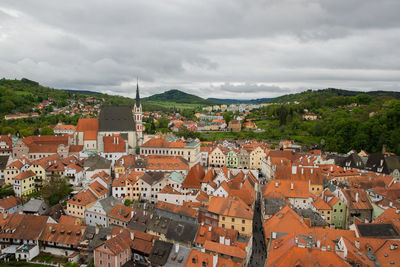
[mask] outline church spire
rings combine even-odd
[[[138,83],[138,79],[137,77],[137,82],[136,97],[136,107],[139,107],[140,106],[140,102],[139,89]]]

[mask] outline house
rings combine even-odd
[[[188,257],[186,262],[185,267],[202,267],[206,266],[225,267],[223,266],[238,267],[243,266],[242,264],[238,262],[234,262],[232,259],[218,256],[218,254],[215,254],[203,252],[195,249],[192,249]]]
[[[13,178],[19,174],[20,173],[25,171],[29,168],[30,164],[30,163],[26,158],[23,158],[9,162],[3,172],[4,174],[4,183],[8,185],[13,185]]]
[[[263,148],[259,146],[257,146],[251,151],[249,155],[250,161],[250,169],[257,170],[261,170],[262,166],[262,161],[266,156],[266,155]]]
[[[54,223],[47,223],[44,229],[39,238],[41,245],[41,251],[57,255],[66,257],[70,257],[76,260],[79,253],[80,252],[79,247],[80,243],[85,240],[85,233],[87,226],[75,225],[70,224]]]
[[[312,208],[313,199],[312,195],[309,191],[309,182],[302,181],[280,180],[276,179],[269,182],[265,187],[263,193],[263,198],[278,198],[287,199],[291,205],[295,208],[301,209],[305,209]]]
[[[87,209],[86,210],[84,214],[85,216],[85,223],[88,225],[97,226],[95,225],[100,225],[104,227],[108,227],[108,223],[107,214],[117,205],[122,204],[120,200],[111,196],[97,201],[96,202],[96,203]]]
[[[11,245],[17,245],[19,246],[23,244],[28,245],[37,246],[37,255],[39,252],[39,238],[41,234],[45,227],[49,217],[45,216],[26,215],[20,214],[5,214],[2,216],[0,216],[0,224],[2,227],[0,233],[0,246],[2,249]]]
[[[347,221],[347,227],[354,223],[355,218],[356,218],[363,222],[372,222],[372,216],[373,208],[370,202],[370,200],[365,190],[357,189],[342,189],[339,193],[339,198],[346,204],[347,210],[347,215],[346,213]]]
[[[98,155],[92,155],[84,161],[83,166],[85,173],[85,180],[83,181],[83,185],[84,187],[88,185],[89,184],[91,180],[90,178],[94,175],[98,173],[104,172],[110,175],[111,175],[111,161],[102,157]]]
[[[200,143],[195,141],[191,141],[173,140],[170,141],[164,138],[152,138],[143,144],[140,148],[140,155],[160,155],[177,156],[181,156],[188,161],[190,167],[196,164],[200,161]]]
[[[247,235],[252,235],[252,230],[253,212],[249,206],[242,200],[236,197],[233,198],[231,197],[226,198],[222,197],[214,197],[214,196],[210,198],[208,212],[214,214],[218,216],[218,226],[223,228],[230,229],[238,230],[240,234]]]
[[[22,206],[20,213],[24,214],[28,214],[32,215],[41,216],[46,214],[49,208],[49,207],[46,203],[46,202],[40,199],[36,199],[32,198],[26,203]]]
[[[115,225],[119,226],[126,227],[130,220],[134,217],[135,211],[135,209],[119,204],[117,204],[109,211],[107,215],[108,221],[108,225]]]
[[[12,143],[12,139],[10,135],[0,135],[0,156],[7,155],[12,155],[13,144]]]
[[[122,231],[118,234],[105,241],[94,249],[94,262],[95,266],[102,266],[119,267],[129,261],[132,257],[133,235],[126,230],[120,230]]]
[[[241,131],[241,122],[237,120],[231,120],[228,125],[228,130],[233,132],[237,132]]]
[[[192,223],[197,223],[197,211],[189,206],[177,205],[161,201],[158,201],[156,208],[156,214],[160,216],[166,217],[176,221],[180,221]]]
[[[231,149],[226,155],[226,166],[229,168],[238,168],[239,158],[236,150],[235,149]]]
[[[317,120],[318,118],[318,116],[316,114],[312,113],[307,113],[303,114],[303,120]]]
[[[60,121],[53,127],[54,133],[54,134],[58,135],[63,134],[68,134],[73,135],[75,133],[76,127],[77,126],[71,125],[65,125]]]
[[[57,154],[61,157],[64,158],[68,157],[69,153],[69,147],[71,143],[71,137],[67,135],[61,136],[32,136],[26,137],[19,141],[17,143],[13,148],[13,158],[19,158],[23,156],[27,157],[30,160],[35,160],[43,158],[52,155]]]
[[[8,196],[1,199],[0,200],[0,213],[6,213],[11,214],[16,213],[19,208],[21,207],[22,203],[21,199],[14,196]]]
[[[66,209],[66,213],[67,215],[84,219],[86,209],[91,207],[91,206],[95,204],[98,199],[94,193],[90,190],[85,189],[81,191],[77,194],[67,201]]]
[[[209,155],[208,162],[208,166],[215,167],[220,167],[225,166],[226,160],[226,153],[225,149],[220,146],[218,146],[214,148],[214,149]]]
[[[64,175],[69,178],[70,184],[74,186],[80,186],[85,176],[85,174],[84,169],[80,166],[74,163],[73,163],[66,166],[65,165],[64,171]]]
[[[18,174],[18,175],[13,178],[13,188],[16,196],[19,197],[28,195],[34,192],[35,190],[35,176],[36,176],[34,172],[30,170],[28,170]]]
[[[158,192],[159,192],[165,187],[167,180],[167,175],[166,173],[158,172],[145,172],[139,179],[138,183],[140,183],[140,189],[141,199],[147,200],[152,203],[156,203],[158,198]]]
[[[346,227],[346,223],[347,211],[346,203],[334,195],[328,202],[328,205],[331,206],[332,210],[332,222],[335,226],[336,229],[342,229]]]

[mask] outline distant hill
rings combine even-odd
[[[207,98],[207,100],[209,100],[222,104],[230,105],[231,104],[258,104],[267,102],[272,99],[270,98],[264,98],[247,100],[243,99],[230,99],[212,98]]]
[[[62,90],[67,91],[67,92],[75,94],[94,95],[101,95],[102,93],[94,91],[80,90],[64,89],[59,89]]]
[[[213,105],[218,104],[218,102],[206,99],[204,99],[198,96],[191,94],[186,93],[176,89],[172,89],[163,93],[153,95],[149,97],[143,98],[143,102],[164,102],[184,104],[203,105]]]
[[[346,90],[333,88],[326,88],[328,89],[312,90],[308,90],[300,93],[284,95],[279,97],[269,99],[265,102],[281,103],[297,101],[302,102],[311,100],[315,98],[326,98],[346,96],[355,96],[359,95],[366,94],[374,98],[380,97],[385,98],[391,98],[400,99],[400,92],[388,91],[370,91],[366,92]]]

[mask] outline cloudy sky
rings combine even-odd
[[[146,96],[173,88],[177,88],[204,97],[247,98],[271,97],[298,91],[331,87],[359,90],[387,90],[400,91],[400,0],[246,0],[239,1],[207,0],[196,1],[186,0],[107,1],[95,0],[76,1],[40,0],[1,0],[0,5],[0,77],[13,78],[25,77],[50,87],[91,90],[134,97],[134,88],[139,75],[142,95]]]

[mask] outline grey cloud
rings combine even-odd
[[[314,0],[194,1],[101,1],[97,0],[79,1],[21,1],[5,0],[0,3],[0,75],[9,78],[29,77],[49,86],[110,92],[133,97],[136,76],[140,77],[144,96],[175,88],[206,97],[214,96],[250,98],[259,95],[265,97],[298,91],[307,88],[324,88],[333,86],[361,90],[372,90],[378,88],[399,90],[400,78],[400,24],[397,13],[400,8],[400,1],[350,0],[338,0],[334,1]]]

